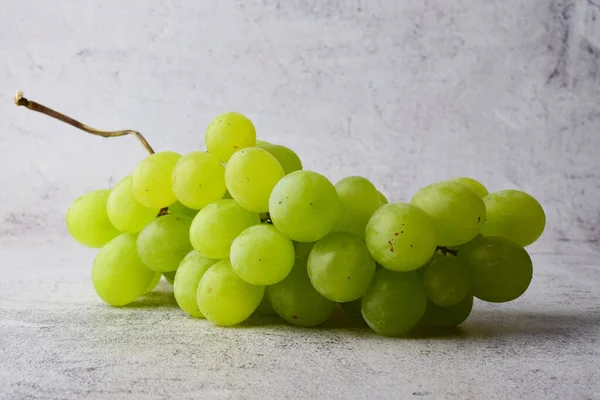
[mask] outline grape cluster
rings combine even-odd
[[[215,118],[208,126],[205,137],[207,152],[197,151],[182,155],[169,151],[154,153],[139,163],[133,172],[110,190],[98,190],[86,194],[71,204],[66,217],[68,230],[75,239],[86,246],[100,248],[92,267],[92,283],[100,299],[113,306],[123,306],[154,289],[162,275],[173,284],[174,297],[182,310],[193,317],[205,318],[222,327],[239,324],[255,313],[275,313],[290,324],[307,327],[319,325],[327,321],[338,306],[380,334],[390,336],[405,335],[418,326],[453,327],[463,322],[472,311],[474,297],[490,302],[508,302],[524,294],[532,278],[532,262],[524,247],[538,239],[545,227],[545,212],[535,199],[522,191],[506,190],[490,193],[481,183],[466,177],[432,184],[419,190],[409,202],[390,203],[368,179],[352,175],[334,184],[319,173],[304,169],[298,156],[289,148],[256,140],[256,129],[249,119],[239,113],[226,113]]]

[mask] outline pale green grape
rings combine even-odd
[[[198,306],[201,313],[209,320],[217,325],[228,326],[239,324],[248,318],[258,307],[262,301],[265,290],[264,286],[258,286],[252,285],[241,279],[232,268],[228,259],[219,261],[208,269],[200,281],[197,293]]]
[[[247,228],[251,226],[260,224],[260,218],[258,214],[248,211],[242,207],[234,200],[224,199],[210,204],[205,207],[197,214],[192,223],[189,234],[191,242],[194,248],[210,258],[217,259],[229,258],[231,244],[238,235]]]
[[[380,192],[378,192],[379,194],[380,201],[381,205],[383,205],[388,204],[388,200],[384,194]]]
[[[486,216],[486,208],[482,199],[466,186],[457,182],[449,182],[436,183],[422,188],[413,196],[411,203],[425,211],[433,220],[436,226],[437,234],[437,244],[441,246],[455,246],[466,243],[475,237],[485,224]]]
[[[437,305],[430,301],[428,301],[425,313],[420,323],[428,327],[443,328],[451,328],[457,326],[465,321],[471,313],[473,306],[473,295],[467,295],[458,304],[448,307],[442,307]]]
[[[295,250],[295,256],[303,259],[307,261],[310,253],[315,243],[316,242],[294,242]]]
[[[469,290],[468,283],[468,279],[466,270],[455,257],[445,256],[437,257],[428,264],[425,268],[423,279],[423,284],[428,298],[434,303],[440,306],[445,307],[456,305],[467,295]]]
[[[156,272],[153,279],[148,286],[146,293],[151,292],[157,287],[159,283],[162,276],[163,275],[159,272]]]
[[[216,156],[207,152],[195,151],[182,156],[174,167],[172,175],[172,185],[173,191],[177,199],[185,206],[189,208],[198,210],[213,202],[222,198],[226,191],[225,182],[225,168]]]
[[[188,236],[191,223],[191,219],[178,215],[172,214],[158,217],[145,227],[140,233],[137,240],[138,253],[142,261],[150,268],[156,271],[163,272],[167,272],[176,270],[182,260],[192,249],[192,247]]]
[[[129,234],[121,234],[105,245],[98,253],[94,261],[92,271],[92,282],[97,295],[105,302],[114,306],[121,306],[132,302],[147,292],[151,283],[155,279],[156,272],[146,267],[138,256],[136,248],[136,236]]]
[[[333,231],[350,232],[365,240],[365,229],[370,218],[373,214],[381,205],[381,199],[380,194],[372,183],[363,177],[354,176],[341,179],[335,186],[341,205],[341,211]]]
[[[256,285],[272,285],[284,279],[293,267],[295,258],[295,254],[293,242],[285,237],[272,225],[261,224],[252,226],[246,229],[233,241],[230,251],[230,258],[233,269],[238,275],[247,282]]]
[[[243,148],[255,146],[256,142],[256,134],[255,127],[249,119],[241,114],[233,112],[229,112],[220,115],[213,119],[207,128],[205,136],[205,142],[208,152],[218,157],[220,161],[227,162],[232,155],[237,151]]]
[[[407,334],[420,320],[425,313],[427,298],[416,272],[396,272],[381,268],[376,271],[374,279],[362,298],[362,315],[366,322],[376,333],[386,336],[398,336]]]
[[[317,292],[312,285],[309,279],[305,260],[297,257],[293,268],[286,278],[282,281],[266,288],[266,293],[276,313],[282,318],[290,324],[307,327],[317,326],[328,320],[335,310],[336,303],[327,299]]]
[[[488,191],[486,187],[478,181],[472,178],[466,177],[459,177],[450,180],[456,182],[457,182],[462,184],[466,186],[481,198],[483,198],[488,195]]]
[[[376,268],[375,263],[363,241],[353,234],[345,232],[333,232],[316,242],[308,259],[308,273],[312,284],[319,293],[330,300],[338,302],[346,302],[358,299],[365,291],[373,278]]]
[[[66,225],[71,236],[80,243],[86,246],[96,248],[100,248],[120,234],[119,230],[112,225],[107,214],[107,202],[110,194],[110,190],[97,190],[88,193],[75,200],[70,206],[66,215]]]
[[[165,279],[170,285],[174,285],[174,282],[177,270],[173,270],[175,271],[163,272],[162,275]]]
[[[437,242],[435,225],[429,216],[419,208],[406,203],[392,203],[381,206],[373,215],[367,225],[365,238],[368,249],[375,260],[385,268],[396,271],[411,271],[424,265],[434,254]]]
[[[313,171],[301,170],[287,175],[277,183],[269,200],[269,211],[273,223],[278,230],[290,239],[301,242],[313,242],[325,236],[332,230],[340,212],[340,202],[335,188],[327,178]]]
[[[490,302],[504,302],[511,301],[521,296],[526,290],[531,282],[533,271],[532,261],[527,252],[519,245],[507,239],[500,237],[484,237],[464,246],[459,250],[457,258],[468,270],[470,292],[479,299]]]
[[[156,218],[161,208],[147,207],[141,204],[132,193],[131,177],[127,176],[114,187],[109,195],[106,208],[108,217],[113,225],[122,232],[129,233],[139,233],[143,227]]]
[[[285,173],[282,167],[275,157],[266,151],[255,147],[240,150],[230,158],[225,169],[225,182],[230,195],[243,207],[250,211],[257,213],[265,212],[269,211],[269,198],[273,189],[279,180],[284,177]]]
[[[485,236],[500,236],[511,240],[524,247],[529,245],[536,241],[544,231],[546,220],[544,210],[536,199],[526,193],[516,190],[502,190],[488,195],[484,199],[487,210],[487,221],[481,233]]]
[[[298,170],[302,170],[303,167],[300,159],[296,153],[290,149],[284,146],[271,144],[268,143],[260,144],[257,141],[256,147],[260,148],[267,151],[277,159],[283,168],[286,175],[290,173]]]
[[[166,151],[153,154],[140,162],[136,167],[131,176],[132,190],[133,194],[139,202],[145,206],[153,208],[161,208],[169,206],[176,201],[176,197],[172,189],[171,180],[173,169],[175,165],[180,158],[180,154],[170,151]]]
[[[176,201],[168,207],[170,213],[186,217],[193,219],[199,211],[187,207],[182,204],[178,201]]]
[[[208,269],[217,262],[217,260],[209,259],[196,250],[193,250],[185,256],[178,268],[176,272],[173,284],[173,291],[175,299],[181,309],[188,314],[197,318],[204,318],[199,309],[197,299],[197,293],[200,280]]]

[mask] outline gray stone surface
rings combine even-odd
[[[467,398],[600,399],[599,373],[600,219],[600,6],[597,0],[347,0],[149,1],[139,2],[58,0],[50,2],[24,0],[16,2],[0,1],[0,337],[0,398]],[[184,152],[202,148],[204,128],[217,113],[235,109],[254,119],[260,138],[294,147],[307,167],[336,180],[348,175],[366,175],[393,201],[407,200],[422,185],[462,174],[481,179],[492,191],[511,186],[524,189],[540,200],[548,214],[548,230],[534,248],[535,276],[531,289],[517,302],[501,305],[476,304],[476,311],[456,336],[386,340],[358,328],[344,328],[340,319],[327,329],[302,330],[279,325],[221,329],[185,317],[175,306],[166,286],[134,307],[116,309],[105,306],[96,298],[88,278],[94,253],[67,240],[63,217],[70,202],[87,191],[112,186],[146,155],[134,138],[101,140],[11,105],[16,90],[91,124],[105,129],[135,128],[143,132],[155,148]]]

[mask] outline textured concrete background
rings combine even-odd
[[[457,0],[453,1],[361,0],[137,1],[22,1],[0,1],[0,257],[0,397],[205,397],[307,397],[548,398],[599,398],[599,280],[600,208],[600,4],[595,0]],[[294,147],[308,168],[321,172],[335,181],[347,175],[366,175],[394,201],[408,200],[418,187],[453,176],[468,175],[482,180],[491,190],[517,186],[538,197],[548,214],[548,228],[541,242],[532,248],[537,275],[527,296],[511,305],[481,306],[458,338],[388,341],[360,331],[302,331],[278,327],[220,331],[185,318],[174,310],[167,294],[150,298],[164,307],[120,310],[108,309],[95,298],[88,279],[93,252],[79,247],[65,237],[64,214],[72,199],[89,190],[110,186],[128,173],[145,154],[133,137],[103,141],[12,105],[15,90],[99,128],[141,130],[156,149],[185,152],[202,147],[205,126],[215,114],[233,109],[253,118],[261,138]]]

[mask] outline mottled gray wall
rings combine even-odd
[[[598,247],[600,215],[600,7],[595,0],[568,1],[552,0],[374,0],[130,1],[28,1],[1,1],[0,7],[0,235],[64,235],[63,214],[73,198],[89,190],[109,186],[128,173],[145,154],[134,138],[107,140],[90,137],[69,127],[11,105],[16,90],[98,127],[110,129],[135,128],[145,133],[155,148],[185,152],[202,146],[204,129],[212,116],[229,109],[246,113],[255,121],[261,138],[291,146],[299,152],[307,168],[322,172],[335,181],[352,173],[370,178],[395,201],[407,200],[420,186],[457,175],[473,175],[493,189],[518,186],[539,198],[547,211],[549,226],[543,244],[553,246],[559,241],[586,242],[590,249]]]

